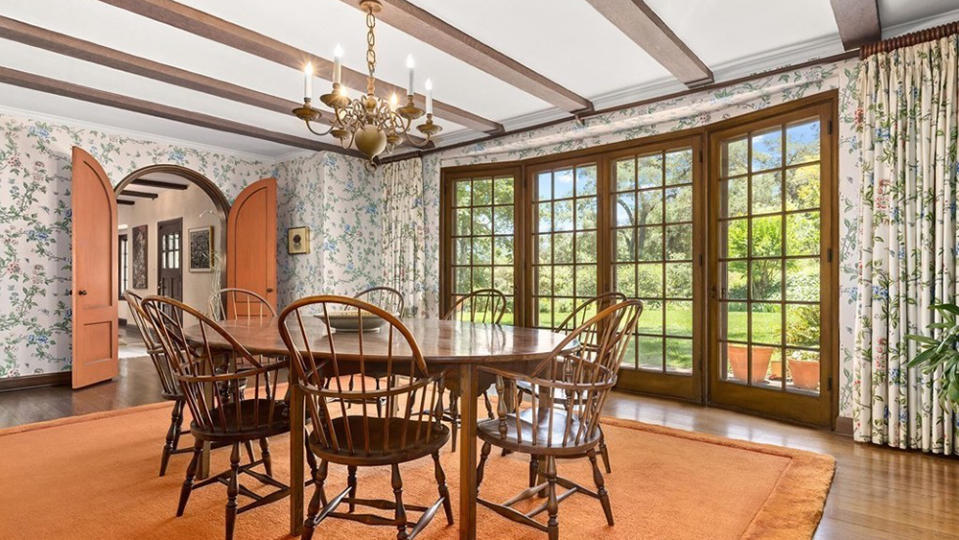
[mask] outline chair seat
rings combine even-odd
[[[339,446],[339,450],[333,450],[330,445],[321,444],[315,429],[308,437],[310,448],[317,457],[336,463],[349,465],[370,466],[408,462],[429,455],[443,447],[449,439],[450,431],[448,427],[438,422],[419,421],[396,418],[365,417],[358,415],[334,418],[331,423]],[[347,424],[352,437],[354,452],[349,451],[347,434]],[[364,433],[370,433],[369,441],[365,440]],[[403,435],[406,431],[405,442]]]
[[[271,436],[289,431],[289,405],[284,401],[276,401],[266,398],[258,399],[244,399],[239,404],[239,423],[237,419],[236,403],[229,403],[221,407],[211,408],[210,415],[214,425],[213,429],[201,429],[194,420],[191,424],[191,432],[195,437],[209,441],[238,441],[258,439]],[[271,416],[270,411],[271,401],[273,405],[273,411]]]
[[[477,427],[477,434],[480,439],[495,446],[522,453],[535,454],[546,453],[557,456],[580,456],[598,443],[601,437],[601,431],[598,425],[591,432],[583,435],[577,445],[573,443],[582,426],[578,415],[568,415],[564,410],[554,409],[552,413],[552,427],[549,422],[550,414],[538,414],[536,426],[533,422],[533,409],[526,409],[519,414],[519,437],[517,433],[517,420],[514,414],[507,415],[506,424],[507,430],[505,436],[500,433],[500,418],[480,421]],[[568,440],[564,441],[567,422],[570,423]],[[536,438],[535,444],[532,437],[535,430]],[[552,430],[552,439],[548,437]]]

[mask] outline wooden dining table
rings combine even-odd
[[[476,539],[476,490],[478,397],[481,393],[478,367],[486,365],[495,365],[501,368],[523,370],[544,359],[561,343],[565,336],[549,330],[435,319],[403,319],[404,323],[415,337],[430,371],[446,370],[447,376],[456,378],[462,395],[474,398],[461,400],[460,411],[461,425],[458,449],[460,462],[458,527],[460,539]],[[294,536],[301,533],[304,521],[304,407],[303,394],[295,385],[291,385],[290,496],[290,531]],[[277,318],[241,318],[219,322],[221,326],[253,354],[288,355],[288,349],[281,338]],[[366,333],[363,340],[363,352],[367,364],[387,357],[387,333]],[[337,352],[346,355],[358,352],[357,333],[334,332],[333,337]],[[226,349],[233,348],[225,339],[207,334],[207,339],[211,347]],[[324,335],[322,320],[304,320],[304,325],[312,326],[312,335]],[[188,339],[201,339],[198,326],[187,326],[184,331]],[[394,340],[393,359],[398,358]]]

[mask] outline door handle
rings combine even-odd
[[[78,295],[83,296],[87,295],[87,291],[82,289],[78,291]]]
[[[275,291],[274,290],[273,288],[267,288],[266,291],[267,293],[271,293]]]

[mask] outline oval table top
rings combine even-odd
[[[545,359],[561,343],[565,335],[548,330],[457,321],[412,318],[402,320],[415,338],[427,363],[452,364],[529,361]],[[253,354],[285,355],[288,351],[280,335],[277,318],[242,318],[220,321],[220,325]],[[375,360],[377,356],[385,358],[387,354],[388,332],[382,330],[363,333],[364,352],[367,359]],[[358,334],[354,332],[334,332],[334,342],[338,355],[347,357],[358,352]],[[310,347],[315,351],[328,350],[326,339],[324,322],[317,318],[303,319],[308,336],[320,346]],[[400,358],[409,354],[409,350],[398,333],[394,332],[393,358]],[[207,336],[210,346],[216,348],[231,348],[221,336],[208,332]],[[184,328],[185,337],[193,341],[202,341],[198,325],[190,325]],[[577,346],[575,340],[569,344],[570,351]],[[397,337],[402,343],[397,347]],[[298,332],[291,327],[291,334]]]

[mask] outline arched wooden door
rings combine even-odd
[[[228,219],[227,236],[227,286],[254,291],[268,300],[275,309],[277,307],[276,272],[277,182],[275,178],[266,178],[247,186],[238,196],[231,207]],[[236,313],[249,313],[245,306],[227,305],[228,317],[234,317]]]
[[[78,388],[113,378],[118,375],[118,310],[119,296],[116,272],[118,261],[117,204],[113,188],[103,169],[95,159],[82,149],[73,146],[72,155],[72,184],[71,188],[72,212],[72,387]]]

